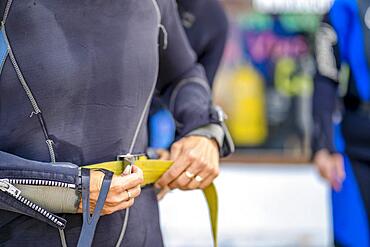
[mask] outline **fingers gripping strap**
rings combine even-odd
[[[151,160],[144,157],[140,157],[140,159],[135,161],[134,165],[138,167],[143,171],[144,175],[144,181],[143,185],[153,184],[173,165],[173,161],[155,160]],[[209,211],[212,230],[213,239],[214,243],[214,247],[218,246],[217,238],[218,226],[218,200],[217,191],[215,186],[216,185],[212,184],[204,189],[203,193],[206,199]],[[89,169],[105,169],[113,172],[117,175],[122,174],[125,168],[126,164],[121,161],[111,161],[113,162],[108,162],[90,165],[83,167]]]
[[[91,246],[93,240],[96,227],[102,210],[109,191],[112,179],[113,173],[109,171],[105,170],[101,170],[105,175],[101,187],[97,202],[93,213],[90,217],[90,169],[81,169],[82,177],[82,194],[83,216],[83,224],[78,243],[78,247],[86,247]]]

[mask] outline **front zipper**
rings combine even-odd
[[[39,213],[59,229],[65,229],[65,222],[59,221],[59,217],[45,209],[30,201],[21,195],[21,191],[12,184],[27,185],[50,186],[57,187],[72,188],[76,188],[75,184],[69,184],[60,182],[44,180],[28,179],[0,179],[0,190],[8,194],[24,205]]]
[[[65,188],[74,189],[76,188],[76,185],[62,182],[46,180],[32,179],[7,179],[10,184],[15,185],[13,184],[23,185],[27,185],[44,186],[61,187]],[[1,178],[0,180],[1,182]]]

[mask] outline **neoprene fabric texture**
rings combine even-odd
[[[22,196],[23,196],[38,205],[46,209],[50,212],[57,213],[76,213],[80,201],[81,195],[76,190],[72,189],[57,187],[39,186],[25,185],[16,185],[16,187],[22,191]]]
[[[165,51],[158,46],[159,32],[157,10],[152,0],[104,1],[81,0],[83,1],[34,0],[36,1],[14,1],[7,22],[8,37],[20,66],[41,108],[49,131],[55,144],[57,160],[82,165],[114,160],[117,154],[127,153],[151,89],[158,80],[156,88],[159,92],[170,94],[181,80],[187,79],[188,83],[178,89],[175,107],[173,114],[182,127],[178,129],[180,135],[210,123],[211,96],[202,67],[196,64],[196,59],[187,41],[177,14],[176,6],[173,0],[158,0],[162,23],[167,30],[168,46]],[[7,58],[0,79],[0,150],[26,158],[31,166],[32,160],[49,162],[49,155],[39,123],[35,117],[29,118],[32,111],[30,104],[20,85],[14,70]],[[10,246],[45,245],[52,243],[59,243],[58,231],[34,219],[0,210],[0,233],[0,245]],[[162,246],[157,207],[157,202],[153,191],[149,187],[137,201],[130,215],[128,232],[123,244],[127,246]],[[123,222],[124,212],[120,211],[112,215],[101,217],[96,233],[95,246],[113,246],[119,235],[119,229]],[[76,244],[81,228],[81,217],[76,215],[67,215],[68,225],[66,231],[67,243],[72,246]],[[147,146],[146,113],[133,153],[143,153]],[[191,78],[195,77],[206,82],[202,84],[192,82]],[[190,105],[186,103],[195,91],[196,96]],[[6,1],[1,1],[0,10],[4,9]],[[33,232],[27,231],[32,226]],[[157,70],[160,66],[158,79]]]
[[[187,36],[192,47],[196,53],[198,58],[198,62],[204,66],[207,78],[212,87],[223,53],[225,44],[227,39],[228,29],[228,20],[225,12],[220,2],[216,0],[203,0],[199,1],[191,0],[177,0],[179,11]],[[208,14],[203,14],[205,10]]]

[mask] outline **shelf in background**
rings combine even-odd
[[[309,155],[303,155],[296,154],[279,152],[271,151],[265,151],[257,150],[255,151],[249,150],[247,151],[238,151],[229,157],[225,158],[220,161],[223,163],[230,163],[243,165],[254,164],[275,164],[279,165],[283,164],[294,165],[306,164],[311,163]]]

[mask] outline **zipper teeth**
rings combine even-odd
[[[56,158],[55,153],[53,147],[53,141],[49,139],[45,141],[47,142],[46,143],[48,147],[51,160],[52,163],[56,163]]]
[[[42,113],[30,89],[27,84],[19,67],[16,60],[11,47],[8,40],[5,30],[5,23],[8,16],[11,5],[14,0],[8,0],[4,13],[3,18],[1,22],[4,29],[4,33],[6,41],[8,45],[8,50],[10,57],[10,59],[13,65],[17,75],[29,99],[34,110],[34,113],[37,114]],[[15,195],[8,193],[19,201],[31,208],[55,224],[61,228],[65,228],[65,224],[59,220],[56,216],[39,206],[25,198],[19,194]],[[9,179],[10,183],[14,182],[15,183],[19,182],[18,184],[30,184],[36,185],[38,184],[70,188],[74,188],[76,186],[73,184],[69,184],[61,182],[48,181],[44,180],[13,179]],[[46,143],[47,141],[52,162],[55,162],[55,156],[51,141],[47,139]]]
[[[61,221],[57,216],[45,209],[32,202],[26,198],[21,195],[21,191],[15,187],[12,183],[13,182],[19,183],[22,184],[26,184],[33,180],[32,184],[33,184],[40,180],[15,179],[0,179],[0,186],[1,184],[0,190],[6,193],[11,196],[24,205],[30,208],[38,213],[54,224],[60,229],[64,229],[65,225],[65,222]],[[55,182],[58,185],[66,184],[67,183]],[[43,182],[47,182],[49,181],[45,181]],[[5,188],[4,186],[5,183]]]
[[[19,201],[31,208],[37,212],[60,227],[64,227],[65,225],[64,223],[60,221],[51,213],[39,206],[32,202],[20,195],[15,196],[11,195]]]
[[[76,188],[76,185],[62,182],[45,180],[29,179],[9,179],[9,183],[12,184],[26,185],[45,186],[60,187],[74,189]]]

